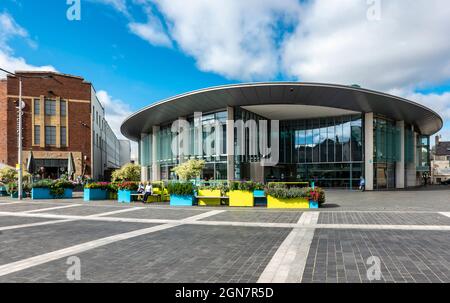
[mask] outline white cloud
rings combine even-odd
[[[191,0],[188,5],[185,0],[155,0],[154,2],[165,22],[169,35],[184,52],[195,58],[200,70],[217,73],[229,78],[246,80],[261,79],[276,76],[278,72],[279,58],[277,50],[278,40],[283,38],[278,36],[280,26],[290,24],[299,8],[298,2],[294,0],[277,1],[265,0],[251,0],[245,1],[235,0],[221,1]]]
[[[133,22],[128,25],[130,30],[135,34],[148,42],[153,45],[158,46],[172,47],[172,43],[169,37],[165,32],[161,23],[158,19],[151,16],[150,15],[147,23],[139,23]]]
[[[366,16],[369,5],[364,1],[343,0],[337,1],[317,0],[306,5],[299,15],[300,24],[293,35],[284,41],[282,52],[283,68],[287,74],[304,81],[334,82],[344,84],[358,83],[365,87],[386,90],[395,88],[416,87],[437,83],[450,78],[450,39],[448,39],[450,30],[450,8],[446,0],[386,1],[381,1],[381,21],[369,21]]]
[[[120,127],[125,117],[130,116],[133,112],[128,103],[123,102],[122,100],[113,98],[106,90],[101,90],[96,93],[97,97],[105,109],[105,118],[113,131],[119,139],[127,139],[122,135],[120,131]],[[138,147],[135,142],[131,142],[132,154],[133,158],[137,159]]]
[[[127,6],[127,1],[125,0],[88,0],[90,1],[112,6],[114,9],[122,13],[127,16],[129,16],[129,14]]]

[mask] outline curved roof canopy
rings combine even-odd
[[[304,105],[337,108],[349,111],[366,113],[373,112],[398,121],[404,121],[415,126],[423,135],[432,135],[441,129],[443,125],[443,120],[438,114],[426,107],[412,101],[386,94],[353,86],[348,86],[328,84],[289,82],[277,82],[273,83],[255,83],[231,85],[215,87],[199,90],[176,96],[150,105],[126,118],[121,127],[121,133],[131,140],[139,141],[141,133],[150,133],[153,126],[158,125],[175,120],[179,117],[188,116],[196,112],[209,112],[226,108],[228,106],[243,106],[280,105]]]

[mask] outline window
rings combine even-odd
[[[39,125],[35,125],[34,128],[34,144],[36,145],[40,145],[40,127]]]
[[[66,116],[67,106],[67,101],[62,100],[60,104],[60,110],[61,116],[65,117]]]
[[[66,131],[67,131],[66,127],[61,127],[60,134],[61,147],[62,146],[67,146],[67,136]]]
[[[49,116],[53,116],[56,115],[56,101],[54,100],[47,100],[49,99],[45,100],[45,115]]]
[[[34,99],[34,114],[36,115],[40,115],[40,99]]]
[[[56,127],[54,126],[46,126],[45,129],[45,144],[48,145],[56,145]]]

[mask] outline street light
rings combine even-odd
[[[22,178],[23,180],[22,169],[22,151],[23,147],[22,140],[22,123],[23,107],[24,107],[22,99],[22,78],[53,78],[50,76],[21,76],[14,73],[6,70],[0,67],[0,70],[15,77],[19,79],[19,93],[18,108],[19,112],[18,131],[18,163],[17,167],[18,171],[18,200],[22,200],[23,189]]]

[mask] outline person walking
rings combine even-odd
[[[365,191],[365,181],[364,177],[361,176],[360,178],[360,182],[359,187],[360,191],[363,192]]]

